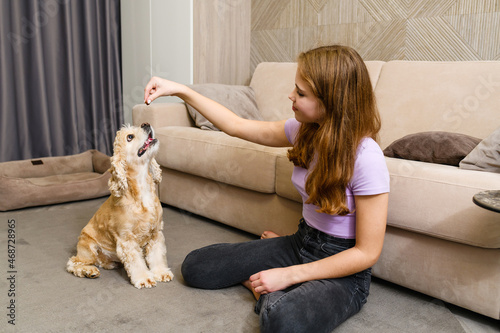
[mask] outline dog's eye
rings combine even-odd
[[[129,142],[133,140],[134,139],[134,135],[130,134],[127,136],[127,141]]]

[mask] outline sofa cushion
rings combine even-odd
[[[285,150],[282,154],[277,157],[276,168],[276,193],[280,196],[297,202],[302,203],[302,198],[301,196],[293,184],[291,180],[292,175],[294,167],[293,163],[289,161]]]
[[[488,248],[500,248],[500,227],[497,214],[478,207],[472,201],[473,195],[485,189],[494,189],[498,181],[498,175],[491,173],[478,173],[460,169],[455,167],[394,158],[386,158],[391,180],[391,190],[390,194],[388,224],[394,227],[411,231],[421,234],[466,244]],[[277,158],[276,193],[281,196],[297,202],[301,202],[301,198],[290,180],[293,170],[293,166],[284,153]]]
[[[217,181],[226,184],[237,186],[264,193],[275,193],[275,176],[276,156],[286,148],[275,148],[263,146],[230,136],[220,131],[206,131],[193,127],[180,127],[173,126],[156,129],[156,135],[160,142],[160,148],[157,158],[158,163],[164,167]]]
[[[500,126],[492,134],[482,141],[460,162],[460,168],[474,170],[500,173]]]
[[[435,131],[433,132],[423,132],[409,135],[397,140],[383,150],[385,156],[425,162],[458,166],[461,160],[473,150],[481,140],[464,134]]]
[[[405,61],[389,61],[383,67],[375,91],[378,106],[382,120],[382,128],[380,133],[382,149],[386,148],[389,144],[402,137],[409,134],[427,131],[442,131],[465,134],[482,139],[496,129],[500,123],[500,61],[444,62]]]
[[[452,166],[391,158],[387,157],[386,160],[391,179],[391,190],[389,197],[388,224],[395,227],[439,238],[480,247],[500,249],[500,224],[498,220],[498,213],[492,212],[477,206],[473,203],[472,198],[476,193],[486,190],[498,189],[499,175],[494,173],[465,170]]]
[[[295,232],[301,216],[302,206],[294,202],[273,194],[267,194],[245,189],[241,187],[218,183],[209,179],[170,169],[162,168],[162,181],[160,185],[160,201],[195,214],[199,214],[203,216],[231,226],[260,236],[264,230],[272,230],[281,235],[288,235]]]
[[[258,110],[254,92],[252,88],[248,86],[230,85],[210,83],[208,84],[202,84],[192,85],[191,88],[195,91],[221,104],[232,111],[236,114],[245,119],[262,120],[262,116]],[[191,106],[187,104],[188,111],[195,123],[197,127],[207,130],[220,130],[204,117],[204,116]]]
[[[253,74],[249,85],[254,89],[258,107],[265,121],[276,121],[286,119],[294,116],[291,106],[291,102],[288,97],[294,86],[297,63],[287,63],[265,62],[258,65]]]
[[[255,70],[251,80],[250,85],[254,90],[258,107],[264,120],[273,121],[286,119],[294,116],[291,106],[291,101],[287,98],[294,87],[297,63],[264,62],[259,64]],[[373,87],[376,85],[384,62],[380,61],[365,61]]]

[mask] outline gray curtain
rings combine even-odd
[[[0,0],[0,13],[0,162],[41,157],[71,155],[93,148],[109,155],[112,153],[112,144],[116,131],[123,122],[120,29],[120,0]]]

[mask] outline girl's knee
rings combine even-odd
[[[225,277],[221,273],[216,262],[221,260],[220,257],[216,259],[212,257],[210,248],[202,248],[193,251],[186,256],[181,266],[181,273],[186,284],[192,287],[204,289],[218,289],[225,286],[221,281]]]

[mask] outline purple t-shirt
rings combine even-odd
[[[367,137],[362,140],[357,150],[353,177],[346,188],[347,200],[347,205],[350,211],[354,211],[355,205],[354,195],[373,195],[389,192],[389,174],[383,153],[377,143],[372,139]],[[303,203],[303,210],[302,214],[308,225],[330,235],[340,238],[347,238],[351,239],[355,238],[356,232],[356,212],[350,213],[344,216],[316,212],[319,207],[315,205],[304,203],[308,200],[308,195],[305,190],[305,184],[308,170],[300,167],[295,166],[292,175],[292,182],[302,197]],[[296,119],[292,118],[286,121],[285,126],[285,132],[289,142],[293,144],[300,125]]]

